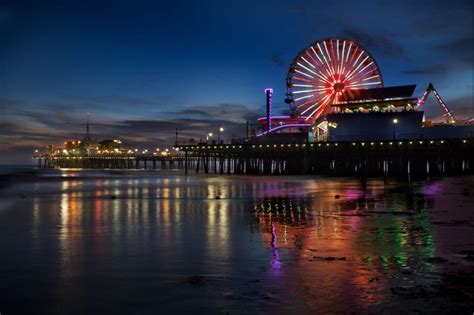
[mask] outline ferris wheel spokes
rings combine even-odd
[[[357,90],[383,86],[383,80],[379,69],[375,61],[365,49],[354,41],[341,38],[330,38],[315,42],[300,52],[291,65],[287,80],[287,101],[298,116],[307,115],[304,119],[313,121],[317,119],[333,105],[338,104],[342,96],[350,90]]]

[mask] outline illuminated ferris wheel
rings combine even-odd
[[[357,90],[379,87],[383,87],[383,79],[377,63],[366,49],[354,41],[342,38],[329,38],[316,41],[300,52],[294,60],[290,67],[287,78],[287,102],[296,115],[302,117],[309,122],[313,122],[330,111],[332,105],[338,104],[345,93]]]

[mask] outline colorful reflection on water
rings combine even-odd
[[[416,286],[408,275],[413,273],[424,274],[437,273],[436,265],[426,263],[435,256],[435,247],[427,213],[415,203],[413,208],[408,207],[403,211],[397,196],[379,196],[375,199],[362,197],[353,199],[349,198],[336,202],[333,192],[319,198],[306,198],[289,200],[285,198],[265,198],[256,202],[254,206],[255,219],[262,228],[264,242],[274,250],[275,261],[278,256],[278,268],[285,267],[284,278],[290,277],[292,281],[285,280],[286,288],[293,290],[308,300],[315,309],[330,309],[344,311],[348,305],[331,306],[335,297],[343,293],[347,302],[361,309],[369,308],[376,304],[380,304],[391,298],[390,290],[394,286]],[[324,298],[318,298],[321,288],[324,288]],[[271,267],[275,266],[274,260]]]
[[[11,184],[1,191],[0,216],[0,245],[4,254],[0,270],[5,288],[0,290],[0,311],[25,312],[33,309],[40,313],[141,312],[154,314],[157,310],[179,312],[282,313],[402,311],[406,308],[427,311],[467,309],[472,288],[451,280],[453,275],[470,274],[473,264],[468,258],[473,249],[474,225],[472,191],[474,178],[451,178],[425,183],[383,185],[382,181],[372,180],[364,190],[357,180],[300,177],[210,177],[169,174],[62,171],[21,183]],[[446,287],[465,298],[460,301],[443,291]]]

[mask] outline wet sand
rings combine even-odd
[[[368,180],[365,190],[356,179],[320,178],[301,176],[288,177],[210,176],[183,175],[178,173],[144,172],[69,171],[28,172],[2,177],[0,189],[0,246],[2,253],[0,268],[0,314],[32,313],[56,314],[113,313],[117,314],[202,313],[254,314],[261,313],[414,313],[473,312],[474,307],[474,177],[451,177],[411,183],[392,181],[386,185],[379,179]]]

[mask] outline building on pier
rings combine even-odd
[[[49,152],[48,153],[53,156],[89,156],[103,154],[129,154],[133,153],[131,145],[121,141],[120,139],[100,140],[92,138],[90,134],[90,125],[89,121],[90,115],[88,112],[87,117],[86,132],[83,139],[69,140],[65,141],[63,147],[54,147],[54,145],[48,145]]]
[[[64,147],[60,147],[54,148],[52,154],[55,155],[76,156],[80,156],[95,155],[104,153],[107,154],[109,153],[114,154],[128,154],[132,153],[132,145],[125,143],[118,139],[102,140],[92,140],[69,140],[64,142]]]

